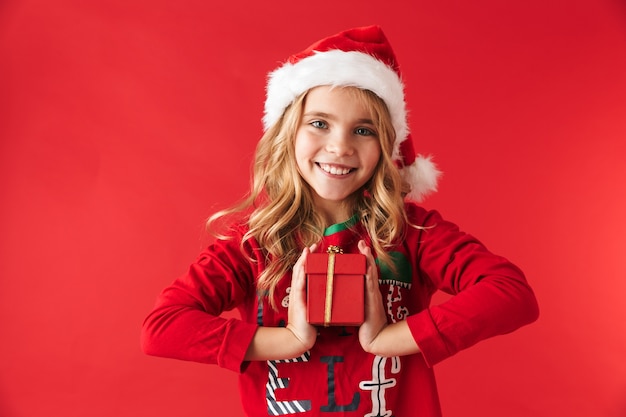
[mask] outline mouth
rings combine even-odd
[[[352,168],[338,165],[333,165],[325,163],[319,163],[319,162],[315,164],[323,171],[332,175],[342,176],[347,175],[356,170],[356,168]]]

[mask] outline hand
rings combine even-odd
[[[366,352],[370,352],[374,351],[374,345],[379,335],[387,325],[387,318],[385,312],[381,293],[379,288],[378,273],[377,267],[370,248],[362,240],[358,242],[358,246],[360,253],[366,256],[367,264],[365,283],[365,320],[359,329],[359,340],[361,345]]]
[[[291,288],[289,297],[288,316],[288,323],[286,327],[296,338],[302,345],[302,354],[310,349],[315,343],[317,335],[317,329],[312,325],[308,323],[306,313],[306,278],[304,268],[307,255],[314,251],[317,245],[314,244],[310,247],[303,250],[302,254],[294,266],[292,275]]]

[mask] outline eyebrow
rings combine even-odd
[[[336,117],[330,114],[322,112],[314,111],[310,111],[312,112],[307,112],[303,114],[303,117],[318,117],[326,119],[334,120],[337,118]],[[370,119],[366,118],[356,119],[356,123],[360,123],[374,125],[374,122]]]

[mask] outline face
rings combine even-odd
[[[313,89],[307,95],[301,123],[297,129],[295,141],[295,157],[300,174],[314,192],[315,203],[318,210],[333,222],[339,222],[345,220],[355,213],[345,212],[349,209],[343,202],[356,192],[360,190],[373,175],[381,154],[379,138],[371,115],[364,103],[356,99],[354,94],[348,88],[321,86]]]

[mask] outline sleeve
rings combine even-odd
[[[141,341],[143,351],[149,355],[213,364],[241,373],[245,354],[257,328],[256,324],[248,323],[238,319],[220,317],[221,313],[237,307],[248,297],[254,297],[254,269],[252,263],[240,249],[240,240],[219,240],[201,253],[196,262],[192,264],[186,274],[177,279],[158,296],[155,306],[143,323]]]
[[[421,223],[424,227],[417,234],[417,241],[411,243],[418,249],[416,253],[419,279],[429,282],[438,289],[454,296],[440,305],[432,306],[408,318],[409,328],[427,363],[431,366],[454,354],[487,338],[511,332],[536,320],[539,313],[537,301],[522,271],[506,259],[492,253],[474,237],[463,232],[454,224],[444,220],[436,211],[424,212]]]

